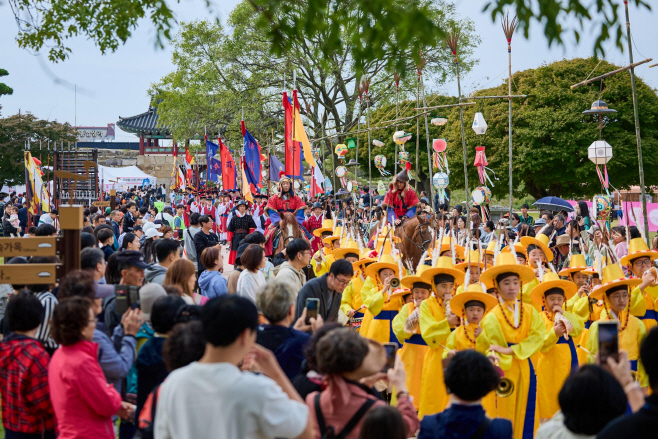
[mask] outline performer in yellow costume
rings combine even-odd
[[[350,325],[357,330],[356,323],[360,332],[363,327],[364,311],[362,290],[366,279],[364,271],[367,266],[377,259],[371,256],[371,250],[366,249],[358,260],[352,262],[354,273],[353,278],[343,292],[341,298],[341,310],[355,323]],[[353,247],[349,252],[354,252]]]
[[[513,383],[514,391],[509,397],[497,399],[497,416],[511,420],[513,425],[515,439],[532,438],[538,425],[538,419],[536,411],[536,380],[535,371],[530,359],[542,347],[546,333],[545,327],[542,319],[534,306],[521,302],[520,297],[522,285],[534,279],[534,271],[529,267],[518,264],[512,252],[501,252],[498,256],[495,266],[486,270],[481,276],[484,281],[493,280],[499,297],[499,304],[485,317],[482,325],[491,343],[490,349],[500,358],[500,366],[506,377]]]
[[[463,320],[462,325],[453,330],[447,340],[446,347],[450,350],[444,352],[444,358],[452,358],[459,350],[474,349],[485,355],[489,349],[490,343],[488,338],[481,325],[484,316],[496,306],[498,302],[494,296],[484,293],[480,284],[470,284],[465,292],[456,295],[450,302],[451,307]],[[496,416],[496,392],[491,392],[482,399],[482,405],[487,415],[492,418]]]
[[[460,321],[459,317],[450,311],[449,302],[455,293],[456,285],[463,283],[464,273],[456,269],[451,258],[440,255],[434,267],[425,271],[422,276],[423,282],[432,285],[435,295],[422,302],[420,309],[420,329],[422,337],[429,347],[423,363],[423,370],[421,396],[419,415],[421,419],[425,415],[435,414],[443,410],[448,402],[443,376],[443,349],[452,328],[456,327]]]
[[[565,310],[565,305],[569,298],[576,294],[577,288],[573,282],[561,280],[557,274],[552,272],[546,274],[542,283],[534,288],[531,295],[534,303],[542,308],[541,316],[545,325],[546,333],[537,364],[536,372],[537,378],[537,409],[541,421],[551,418],[559,409],[558,394],[568,376],[578,368],[578,358],[574,339],[578,340],[583,328],[582,320],[572,313]]]
[[[362,254],[362,259],[373,259],[364,263],[363,271],[366,276],[364,283],[361,289],[361,299],[364,304],[362,307],[362,311],[364,315],[361,327],[359,331],[362,336],[366,336],[370,325],[374,318],[373,314],[369,311],[365,305],[367,298],[379,291],[376,280],[367,275],[365,271],[368,266],[377,261],[378,256],[380,253],[383,255],[392,253],[392,243],[389,236],[387,240],[388,231],[388,227],[384,226],[382,230],[386,234],[383,236],[377,236],[376,250],[364,250],[364,254]]]
[[[430,297],[432,287],[422,279],[422,274],[431,268],[426,265],[421,265],[415,275],[409,275],[404,277],[401,282],[404,287],[412,291],[413,301],[404,305],[393,321],[393,330],[399,342],[403,346],[399,353],[404,364],[406,373],[406,383],[408,391],[413,397],[413,403],[417,411],[420,407],[421,395],[422,376],[424,359],[429,349],[420,332],[420,309],[422,302]]]
[[[568,277],[575,285],[577,289],[577,293],[567,300],[566,307],[566,311],[572,312],[575,304],[577,300],[588,294],[591,290],[588,283],[588,274],[583,272],[588,269],[584,255],[576,254],[571,256],[569,263],[569,266],[561,270],[558,274],[562,277]],[[587,315],[579,315],[577,316],[584,320],[587,318]]]
[[[468,252],[465,256],[464,262],[459,263],[455,266],[458,269],[465,272],[465,282],[457,288],[456,295],[463,293],[468,286],[474,284],[478,285],[480,282],[480,277],[481,273],[484,268],[484,263],[480,261],[480,252],[477,250],[473,250]],[[467,282],[470,285],[466,285]]]
[[[375,287],[373,289],[374,292],[364,299],[364,305],[369,312],[373,315],[373,320],[369,323],[366,334],[362,333],[366,337],[383,343],[388,342],[393,342],[398,343],[392,328],[392,322],[394,318],[398,313],[403,304],[402,296],[409,291],[401,289],[393,290],[389,284],[393,278],[400,278],[400,274],[399,265],[392,255],[386,253],[379,261],[372,264],[366,268],[366,273],[369,278],[373,279]]]
[[[593,323],[590,328],[587,348],[589,352],[588,362],[592,364],[599,349],[598,342],[598,326],[600,322],[608,320],[618,321],[619,339],[619,348],[627,351],[632,370],[638,372],[640,384],[644,387],[648,387],[648,377],[645,376],[643,368],[639,362],[639,347],[646,333],[644,324],[636,317],[630,313],[629,289],[633,289],[642,281],[638,279],[626,279],[621,268],[616,264],[610,264],[603,268],[602,285],[591,293],[590,297],[604,300],[604,309],[599,320]]]
[[[534,278],[523,285],[522,297],[523,303],[531,304],[534,306],[530,295],[532,290],[541,282],[543,275],[549,271],[545,264],[551,263],[554,257],[549,245],[550,239],[547,235],[540,233],[536,237],[524,236],[520,238],[521,244],[525,247],[528,258],[529,267],[534,271]]]
[[[629,241],[629,253],[621,259],[621,264],[627,266],[629,270],[635,277],[643,281],[632,291],[631,296],[640,294],[645,298],[646,310],[644,316],[638,316],[643,322],[647,332],[658,324],[658,315],[656,311],[656,302],[658,299],[658,286],[653,285],[656,280],[655,274],[648,270],[653,266],[653,262],[658,258],[658,252],[649,250],[649,249],[643,238],[635,238]]]
[[[335,250],[340,248],[340,238],[342,229],[339,225],[333,232],[326,227],[314,230],[314,234],[322,236],[322,240],[324,247],[319,250],[314,254],[312,263],[311,264],[316,277],[320,277],[329,272],[330,265],[336,260],[332,253]],[[332,220],[325,220],[326,223]]]

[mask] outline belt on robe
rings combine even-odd
[[[400,343],[398,341],[392,328],[392,321],[399,311],[388,310],[386,311],[382,311],[376,316],[374,316],[374,320],[384,320],[388,321],[389,331],[389,342],[398,344],[398,347],[400,347]]]
[[[633,371],[637,371],[638,369],[638,360],[630,360],[630,364],[632,372]]]
[[[414,334],[403,342],[407,343],[417,345],[427,346],[427,344],[424,339],[423,339],[421,334]]]
[[[531,360],[529,358],[524,361],[527,361],[529,366],[530,381],[528,391],[528,395],[524,420],[522,439],[532,439],[534,436],[534,424],[536,405],[536,389],[537,385],[535,371]],[[508,343],[509,347],[516,345],[516,343]]]
[[[560,337],[558,340],[557,344],[568,344],[569,346],[571,358],[571,371],[573,372],[579,368],[578,360],[575,345],[573,341],[573,338],[571,336],[568,341],[564,337]]]
[[[639,318],[643,320],[649,319],[658,320],[658,312],[655,310],[646,310],[645,315]]]
[[[592,322],[591,320],[587,320],[589,321],[585,322],[584,328],[586,329],[590,329]]]
[[[357,311],[352,317],[353,318],[362,318],[364,317],[364,313],[360,312]]]
[[[247,234],[249,233],[248,229],[238,229],[233,233],[238,234]]]

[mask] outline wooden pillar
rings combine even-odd
[[[60,227],[63,231],[64,236],[63,239],[64,272],[68,273],[71,271],[80,269],[81,235],[81,230],[84,226],[83,215],[83,206],[75,205],[73,206],[61,206],[59,210],[59,217]]]
[[[110,207],[113,212],[115,210],[116,202],[116,191],[115,189],[111,189],[110,192]]]
[[[144,155],[145,151],[145,146],[144,139],[143,135],[140,135],[139,140],[139,153],[140,155]]]
[[[152,146],[156,147],[159,147],[159,141],[156,137],[156,139],[153,139],[154,145]]]

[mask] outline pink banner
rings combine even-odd
[[[623,218],[620,220],[619,225],[626,225],[626,221],[629,221],[629,226],[637,225],[635,219],[639,222],[639,226],[643,228],[643,219],[642,202],[624,202],[622,206],[616,205],[613,214],[613,218],[618,218],[617,213],[620,206],[623,210]],[[648,220],[649,226],[649,231],[654,232],[658,231],[658,203],[647,203]],[[578,202],[571,200],[566,200],[574,207]],[[592,205],[591,201],[587,201],[588,208],[591,212]],[[569,215],[575,217],[575,212]]]

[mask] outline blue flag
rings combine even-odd
[[[220,182],[221,172],[221,161],[214,158],[211,158],[209,168],[209,180],[211,180],[218,183]]]
[[[208,172],[207,179],[217,181],[214,176],[215,172],[210,166],[211,161],[217,152],[219,147],[218,145],[206,139],[206,152],[207,156]],[[221,174],[221,165],[219,169]]]
[[[245,156],[245,175],[249,184],[252,184],[256,187],[260,187],[261,179],[261,170],[260,147],[255,139],[244,126],[244,122],[242,122],[243,143]]]
[[[269,155],[270,165],[270,180],[277,182],[281,180],[279,176],[281,172],[284,172],[284,165],[273,155]]]

